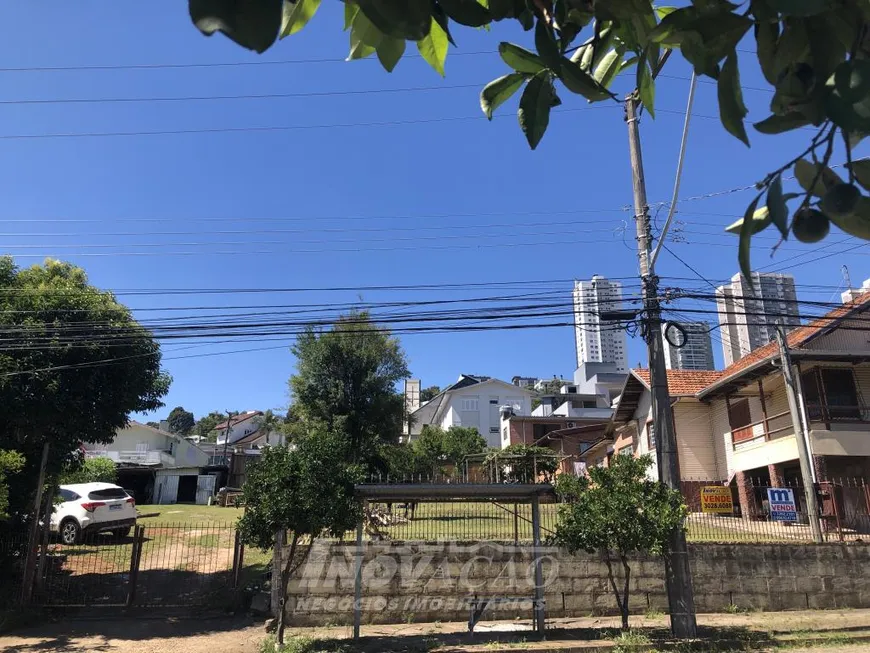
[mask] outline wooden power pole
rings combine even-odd
[[[653,420],[656,437],[656,458],[660,481],[669,488],[680,491],[679,465],[673,417],[668,388],[661,327],[661,311],[658,295],[658,279],[650,267],[651,236],[638,122],[639,98],[635,92],[626,97],[625,106],[628,129],[639,262],[643,294],[643,334],[648,346]],[[694,598],[685,532],[676,528],[671,534],[665,557],[666,581],[673,635],[680,638],[695,638],[697,634]]]
[[[819,543],[823,541],[820,526],[818,504],[812,470],[812,462],[806,437],[806,432],[803,418],[797,396],[796,383],[785,333],[781,321],[776,324],[776,335],[780,353],[782,374],[785,383],[790,412],[797,446],[807,508],[809,525],[814,542]]]

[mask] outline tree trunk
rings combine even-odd
[[[630,589],[629,585],[630,581],[631,570],[626,557],[624,553],[620,552],[620,558],[623,566],[624,574],[624,584],[622,608],[622,630],[629,630],[629,595]]]
[[[285,619],[286,609],[287,591],[292,570],[292,565],[299,539],[298,534],[293,534],[289,553],[287,559],[284,563],[281,574],[280,583],[281,590],[280,611],[278,617],[277,632],[276,636],[278,644],[283,645],[284,643]]]
[[[622,619],[622,629],[624,630],[628,628],[628,610],[627,601],[622,600],[614,575],[609,550],[604,549],[604,558],[608,571],[608,578],[616,600]]]

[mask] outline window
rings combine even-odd
[[[479,401],[477,397],[473,398],[461,398],[461,410],[468,412],[479,411]]]
[[[861,420],[861,407],[859,402],[853,370],[846,368],[815,368],[801,374],[801,383],[807,410],[810,419],[819,421],[840,420]]]
[[[729,421],[732,433],[732,442],[736,443],[754,439],[753,429],[750,425],[752,422],[749,401],[748,399],[743,399],[735,402],[730,403],[728,411]]]
[[[656,447],[655,424],[651,421],[647,423],[647,439],[648,449],[651,451],[655,449]]]
[[[494,433],[495,434],[499,433],[499,429],[497,426],[494,426],[490,427],[490,433]]]
[[[64,489],[60,489],[59,492],[60,497],[64,502],[69,501],[74,501],[79,499],[80,497],[79,495],[72,491]]]
[[[622,456],[633,456],[633,446],[630,444],[620,448],[617,452],[617,455]]]
[[[489,401],[490,405],[498,405],[499,403],[499,402],[498,398],[491,398]]]
[[[88,494],[88,498],[92,500],[121,499],[124,499],[128,497],[125,491],[119,487],[115,488],[110,488],[92,491]]]

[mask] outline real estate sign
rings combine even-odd
[[[701,488],[701,510],[703,513],[722,514],[733,514],[734,509],[731,490],[728,486],[705,486]]]
[[[797,521],[797,512],[793,490],[786,488],[768,488],[767,490],[769,505],[770,519],[776,521],[784,521],[793,522]]]

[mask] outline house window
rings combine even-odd
[[[753,429],[750,425],[752,421],[748,399],[742,399],[730,404],[728,409],[729,423],[732,433],[732,441],[735,443],[753,439]]]
[[[655,424],[651,421],[647,423],[647,440],[648,450],[653,451],[656,447],[656,443]]]
[[[478,398],[461,398],[461,410],[465,412],[471,412],[479,410],[479,402]]]
[[[862,415],[853,370],[848,368],[815,368],[801,374],[801,383],[808,413],[811,420],[860,420]]]

